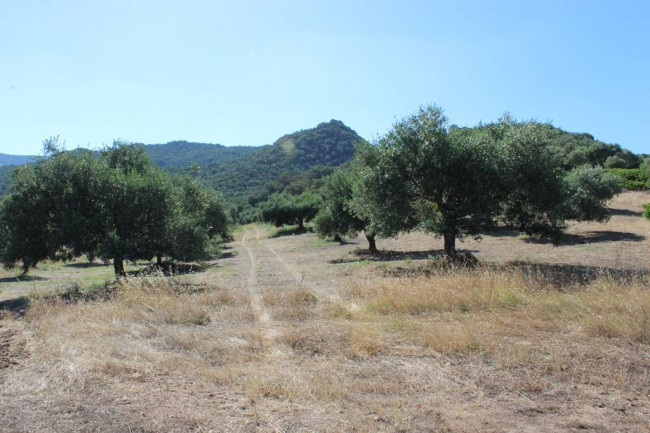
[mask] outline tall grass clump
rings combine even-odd
[[[365,311],[378,314],[386,314],[399,313],[413,315],[422,315],[446,312],[468,312],[510,310],[524,307],[528,301],[527,280],[524,275],[510,272],[476,271],[467,269],[440,273],[436,275],[373,279],[353,283],[346,294],[356,302],[362,304]]]
[[[635,342],[650,343],[650,286],[647,277],[640,276],[623,280],[604,274],[590,281],[580,283],[568,276],[562,277],[561,281],[573,281],[560,286],[552,281],[558,276],[550,277],[541,272],[534,273],[529,270],[514,269],[475,268],[416,275],[371,278],[351,283],[347,289],[345,296],[347,304],[338,307],[348,312],[348,320],[357,311],[361,314],[386,317],[387,323],[392,323],[396,314],[414,317],[455,320],[460,317],[482,317],[482,321],[495,322],[498,315],[500,322],[515,323],[523,320],[545,322],[556,327],[563,323],[577,325],[589,336],[623,338]],[[446,326],[441,330],[428,332],[427,342],[442,340],[441,334],[447,329],[458,335],[463,334],[468,346],[472,337],[463,328]]]

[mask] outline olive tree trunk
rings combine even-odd
[[[125,276],[126,274],[124,267],[124,261],[123,257],[119,256],[115,256],[113,260],[114,271],[116,276]]]
[[[443,234],[444,240],[444,250],[446,255],[453,258],[456,254],[456,234],[453,232],[446,232]]]
[[[376,246],[375,234],[373,233],[365,233],[366,238],[369,244],[369,250],[371,254],[375,254],[379,252]]]

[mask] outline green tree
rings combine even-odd
[[[499,209],[499,176],[496,146],[486,136],[467,129],[448,128],[447,121],[440,108],[430,106],[396,124],[386,136],[380,139],[376,148],[363,149],[359,159],[362,180],[360,200],[370,217],[371,225],[376,231],[393,235],[400,232],[420,228],[443,236],[445,252],[449,255],[456,255],[456,238],[477,233],[491,224]]]
[[[354,198],[354,191],[358,182],[358,172],[353,169],[341,169],[335,172],[327,178],[321,190],[322,198],[322,205],[314,221],[314,227],[319,236],[337,239],[356,236],[358,232],[363,231],[369,244],[369,249],[372,254],[377,252],[375,233],[368,229],[369,222],[367,218],[361,217],[355,211],[353,206]]]
[[[222,197],[215,192],[202,187],[198,181],[188,176],[176,178],[173,193],[173,197],[176,204],[175,214],[172,225],[170,237],[172,241],[167,253],[173,259],[187,261],[203,260],[217,253],[217,247],[213,240],[217,236],[228,237],[228,220],[225,204]]]
[[[262,206],[262,221],[273,223],[276,227],[280,227],[284,225],[298,225],[299,230],[304,230],[304,224],[312,220],[316,215],[320,204],[318,196],[312,192],[305,192],[299,195],[291,195],[284,193],[274,194]]]
[[[3,234],[0,239],[0,257],[5,266],[10,267],[21,261],[25,272],[44,259],[65,260],[85,254],[113,260],[115,274],[124,275],[124,260],[137,260],[168,256],[174,259],[189,260],[204,258],[212,251],[212,236],[227,233],[227,221],[223,201],[214,193],[206,191],[188,177],[176,181],[152,164],[141,148],[119,142],[101,152],[98,159],[86,151],[64,152],[54,139],[45,142],[46,156],[32,166],[25,166],[15,172],[11,193],[0,206],[0,225]]]
[[[506,115],[499,123],[471,128],[449,127],[441,108],[429,106],[394,125],[393,129],[375,145],[360,149],[358,160],[361,176],[358,202],[369,217],[371,227],[380,232],[393,235],[406,230],[423,229],[444,237],[444,252],[450,256],[456,255],[456,239],[479,234],[500,221],[531,234],[556,234],[564,228],[564,219],[571,218],[603,220],[607,212],[603,202],[615,194],[610,181],[602,172],[581,170],[564,178],[561,163],[548,146],[551,129],[548,125],[515,122]],[[589,200],[579,198],[582,192]]]
[[[607,157],[604,163],[603,167],[606,168],[627,168],[627,162],[621,157],[617,155]]]
[[[610,173],[606,173],[602,168],[585,165],[574,169],[566,175],[565,180],[564,201],[562,211],[563,218],[581,221],[607,221],[611,216],[609,210],[606,206],[606,202],[612,198],[620,189],[618,185],[619,181],[617,176]]]
[[[640,164],[639,168],[645,173],[646,177],[648,180],[646,184],[646,188],[650,189],[650,157],[644,159],[644,161]]]

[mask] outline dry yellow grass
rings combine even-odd
[[[319,300],[307,288],[264,291],[264,301],[278,327],[272,339],[257,329],[247,297],[222,289],[189,290],[162,276],[134,279],[121,283],[110,300],[69,303],[50,297],[36,300],[26,314],[26,327],[32,337],[30,362],[3,381],[3,394],[24,400],[26,389],[53,404],[83,408],[86,397],[114,405],[127,394],[134,397],[133,410],[141,410],[164,396],[177,402],[150,409],[162,429],[181,431],[168,416],[175,405],[200,405],[183,416],[205,430],[224,431],[215,420],[224,420],[198,403],[206,392],[239,402],[226,412],[235,419],[232,430],[247,430],[248,419],[236,418],[253,410],[258,421],[278,410],[287,416],[301,406],[314,412],[306,423],[318,430],[336,431],[325,422],[335,413],[346,414],[336,428],[360,431],[414,429],[434,421],[437,431],[459,425],[449,411],[472,407],[480,396],[493,424],[495,414],[528,399],[543,414],[548,401],[546,393],[567,392],[566,384],[594,389],[613,388],[618,395],[636,398],[644,406],[650,385],[649,340],[650,289],[643,279],[623,283],[604,278],[583,286],[557,288],[522,272],[488,269],[443,271],[425,276],[369,278],[349,285],[339,301]],[[125,407],[123,418],[110,420],[121,428],[142,425],[133,411]],[[628,400],[614,401],[606,407],[618,405],[635,413]],[[446,408],[440,412],[421,412],[430,404]],[[183,392],[183,402],[179,401],[182,384],[191,384],[193,391]],[[454,410],[446,401],[464,401]],[[155,389],[167,389],[159,396],[148,395]],[[55,431],[41,423],[38,430]],[[359,422],[370,412],[370,423]],[[485,431],[499,431],[487,424]],[[101,417],[87,422],[106,422]],[[642,414],[630,419],[639,423]]]

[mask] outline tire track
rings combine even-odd
[[[254,254],[246,242],[246,238],[249,232],[245,232],[242,238],[242,244],[248,255],[250,265],[249,278],[247,288],[251,301],[251,307],[258,320],[261,327],[266,327],[273,321],[267,310],[261,293],[259,289],[259,283],[257,277],[257,269]]]
[[[293,278],[297,284],[296,288],[305,287],[311,290],[309,291],[318,293],[331,301],[340,301],[340,296],[335,289],[325,291],[321,290],[317,291],[312,290],[305,284],[305,272],[300,273],[296,271],[294,267],[291,267],[284,257],[266,242],[260,238],[260,233],[259,228],[256,228],[256,240],[272,254],[275,259],[283,265],[283,266]]]
[[[256,228],[256,237],[257,241],[269,251],[270,251],[277,261],[281,263],[292,276],[294,280],[298,283],[298,287],[300,287],[304,281],[305,274],[299,274],[295,269],[291,267],[285,259],[274,249],[264,241],[260,239],[260,233],[259,228]]]

